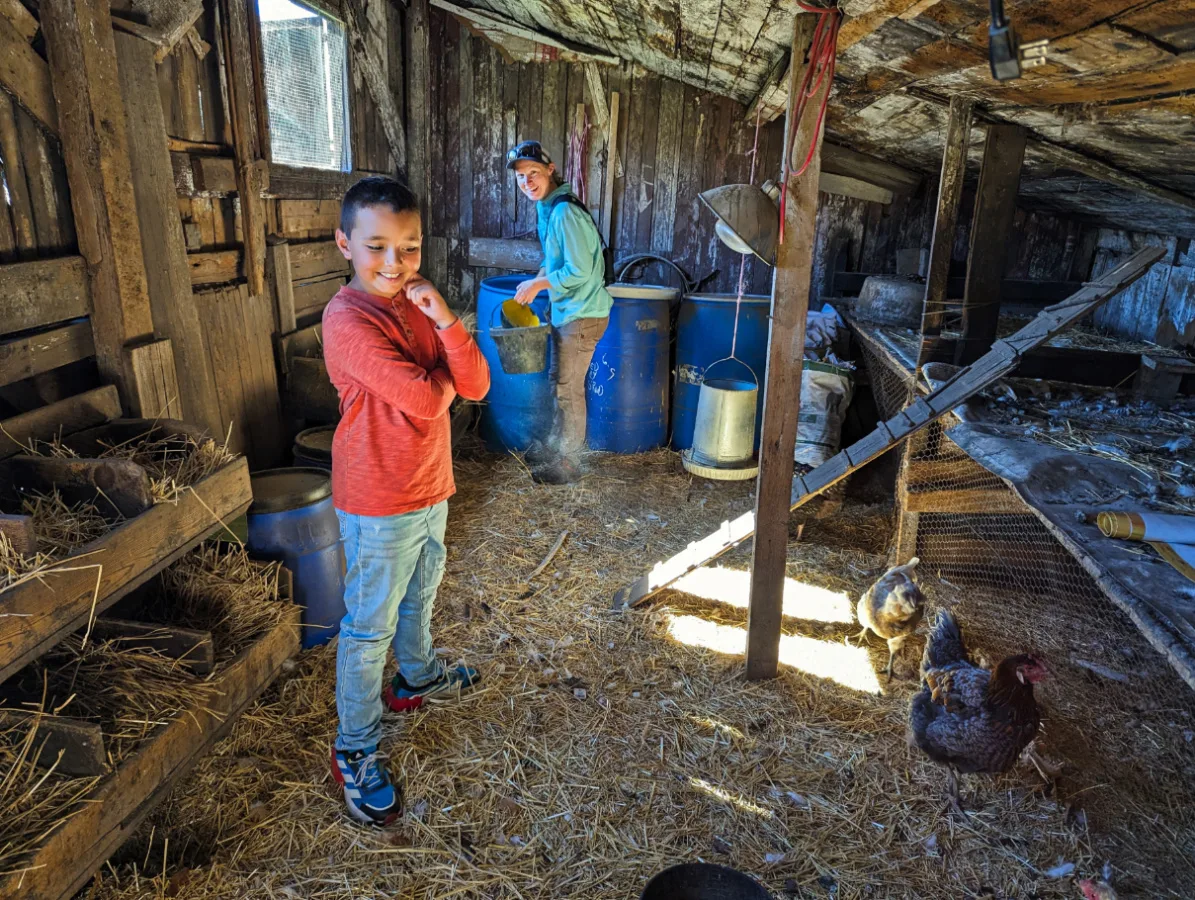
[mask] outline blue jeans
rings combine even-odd
[[[377,745],[381,736],[382,690],[387,651],[392,646],[401,674],[409,684],[420,686],[436,678],[441,670],[435,658],[430,629],[434,600],[444,572],[447,501],[410,513],[388,516],[359,516],[337,510],[346,560],[345,601],[347,612],[341,624],[337,654],[336,702],[340,725],[335,748],[349,752]]]

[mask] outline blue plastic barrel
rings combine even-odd
[[[676,289],[647,285],[613,284],[607,287],[614,299],[607,330],[597,345],[587,378],[587,441],[590,449],[624,453],[636,453],[662,446],[667,440],[669,403],[670,307],[680,294]]]
[[[322,469],[330,473],[332,469],[332,444],[336,425],[309,428],[299,432],[294,439],[292,451],[295,466]]]
[[[248,512],[248,550],[254,558],[282,562],[293,574],[295,602],[303,607],[302,647],[309,648],[325,643],[337,634],[346,610],[344,599],[344,557],[338,520],[333,504],[329,472],[312,468],[282,468],[259,472],[251,476],[253,502]]]
[[[671,445],[676,450],[688,449],[692,446],[700,386],[709,365],[730,355],[736,315],[736,294],[693,294],[685,297],[680,308],[677,325]],[[737,343],[734,356],[749,365],[760,387],[757,405],[755,451],[759,449],[769,328],[770,298],[764,295],[744,295],[739,307]],[[738,361],[719,362],[713,374],[719,377],[750,380],[749,372]]]
[[[496,346],[489,334],[491,325],[502,326],[499,308],[503,302],[513,297],[519,284],[533,276],[527,275],[494,276],[483,280],[478,292],[478,321],[477,342],[490,367],[491,386],[481,411],[480,433],[488,448],[493,452],[524,451],[534,439],[543,438],[551,425],[554,405],[548,370],[538,373],[511,376],[503,371]],[[546,291],[537,296],[530,307],[543,322],[549,322],[549,297]],[[549,366],[553,352],[549,343]]]

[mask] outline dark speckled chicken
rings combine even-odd
[[[891,680],[894,657],[910,634],[914,633],[924,614],[925,598],[910,574],[920,561],[915,557],[903,565],[890,568],[860,599],[857,606],[857,615],[861,629],[857,639],[862,641],[869,630],[887,641],[889,654],[886,676]]]

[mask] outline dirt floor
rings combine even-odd
[[[579,487],[534,486],[519,460],[481,455],[457,461],[458,496],[450,506],[448,570],[434,622],[435,642],[446,658],[479,665],[485,681],[460,702],[387,719],[384,749],[406,785],[406,815],[390,830],[369,830],[350,821],[327,767],[334,728],[334,648],[306,652],[180,787],[86,893],[97,900],[138,897],[223,898],[638,898],[649,876],[674,863],[701,859],[733,866],[754,875],[778,898],[1078,898],[1076,880],[1109,866],[1121,897],[1195,897],[1195,736],[1191,697],[1176,691],[1165,704],[1145,702],[1132,718],[1107,716],[1104,680],[1085,672],[1044,685],[1039,695],[1046,714],[1045,755],[1067,765],[1056,790],[1026,766],[1000,778],[968,777],[963,782],[966,821],[947,810],[943,771],[907,746],[904,714],[921,645],[907,647],[891,687],[882,680],[886,653],[878,639],[861,651],[843,642],[854,631],[853,601],[884,568],[891,510],[850,499],[835,517],[809,522],[790,550],[780,678],[749,684],[741,676],[749,545],[727,557],[648,609],[622,614],[608,609],[612,593],[651,564],[752,506],[752,484],[714,484],[685,476],[674,454],[659,452],[637,457],[597,457]],[[998,613],[1017,598],[971,594],[935,583],[935,602],[951,603],[980,652],[1009,643]],[[1052,620],[1046,603],[1036,624],[1044,634],[1082,632],[1082,625]],[[529,584],[530,575],[566,529],[564,548]],[[1093,768],[1090,754],[1114,746],[1123,757]],[[1168,671],[1142,656],[1137,668],[1163,681]],[[1111,743],[1086,740],[1093,731],[1130,736]],[[1123,784],[1104,777],[1121,769]]]

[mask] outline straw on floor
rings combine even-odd
[[[585,482],[563,490],[534,486],[518,461],[460,460],[448,532],[449,561],[432,632],[446,659],[478,663],[485,680],[456,706],[434,706],[405,718],[386,716],[383,747],[406,786],[406,814],[396,827],[378,832],[352,823],[327,769],[334,732],[334,646],[309,652],[235,727],[92,888],[91,900],[160,896],[238,900],[246,897],[342,900],[361,897],[636,898],[650,875],[676,862],[702,858],[732,865],[758,877],[778,898],[1076,897],[1074,878],[1111,865],[1122,897],[1195,896],[1195,804],[1191,796],[1193,748],[1185,751],[1191,704],[1144,710],[1110,716],[1102,679],[1069,675],[1041,693],[1048,720],[1043,753],[1068,764],[1057,792],[1030,769],[965,782],[966,821],[948,813],[943,771],[907,746],[904,709],[915,683],[902,679],[880,694],[884,647],[847,648],[851,602],[882,569],[890,524],[886,510],[849,505],[835,518],[810,522],[788,556],[797,618],[785,618],[782,675],[772,683],[746,683],[733,650],[746,620],[742,592],[712,600],[672,591],[651,609],[626,615],[608,610],[610,594],[644,567],[751,506],[750,485],[716,485],[684,476],[674,455],[660,452],[636,458],[599,457]],[[992,657],[1008,638],[1000,623],[1013,598],[964,595],[960,616],[978,650]],[[1081,728],[1096,709],[1137,772],[1132,779],[1107,781],[1125,761],[1091,771]],[[739,584],[749,561],[749,547],[732,554],[690,588]],[[1050,640],[1066,643],[1071,625],[1045,615],[1034,626],[1059,630]],[[566,529],[565,544],[541,574],[526,581]],[[916,671],[916,648],[898,663],[898,675]],[[1116,636],[1148,657],[1136,632]],[[960,598],[945,584],[937,603]],[[1156,684],[1169,670],[1150,664]]]

